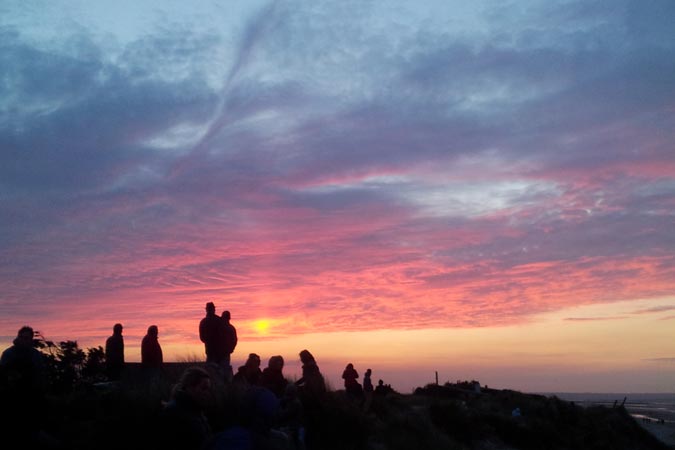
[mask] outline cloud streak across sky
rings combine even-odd
[[[478,3],[471,7],[429,3],[426,8],[387,2],[276,2],[234,11],[201,8],[197,14],[172,14],[158,5],[142,25],[120,19],[103,30],[94,10],[60,11],[68,20],[36,28],[38,14],[25,2],[11,2],[3,7],[0,38],[0,323],[6,336],[37,316],[56,322],[94,317],[106,325],[131,321],[146,313],[156,323],[201,316],[204,302],[214,299],[242,320],[276,318],[280,335],[327,331],[497,326],[529,322],[535,315],[573,306],[672,296],[675,289],[675,45],[672,32],[675,4],[667,0],[645,3],[633,1]]]

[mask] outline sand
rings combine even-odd
[[[642,420],[636,419],[640,425],[660,440],[671,447],[675,448],[675,423],[669,422],[662,424],[655,421],[649,422],[643,422]]]

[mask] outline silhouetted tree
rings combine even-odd
[[[92,377],[103,372],[103,367],[105,359],[105,355],[102,347],[91,348],[86,352],[79,348],[77,341],[65,340],[56,345],[53,341],[48,340],[39,332],[35,332],[36,338],[33,345],[46,356],[47,368],[47,379],[49,390],[57,392],[69,392],[80,383],[84,375]]]
[[[92,347],[87,349],[87,354],[82,373],[84,377],[96,380],[105,378],[105,352],[102,346]]]

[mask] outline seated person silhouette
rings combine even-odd
[[[189,367],[183,373],[179,381],[174,387],[171,394],[171,399],[160,415],[162,448],[191,449],[199,449],[206,448],[206,444],[212,439],[213,434],[205,413],[206,409],[211,405],[214,400],[211,377],[207,371],[200,367]]]
[[[344,384],[346,393],[352,396],[360,397],[363,393],[362,387],[357,380],[359,376],[352,363],[349,363],[344,370],[342,374],[342,378],[344,379]]]
[[[270,358],[268,363],[268,367],[262,371],[261,381],[261,385],[272,391],[280,399],[284,394],[286,386],[288,382],[283,375],[284,360],[282,356],[278,355]]]
[[[254,353],[250,353],[246,362],[242,367],[241,365],[233,378],[233,382],[256,386],[261,385],[261,380],[262,372],[260,368],[261,361],[260,356]]]

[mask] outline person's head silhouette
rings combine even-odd
[[[278,370],[282,370],[284,366],[284,360],[282,356],[280,355],[276,355],[269,358],[268,367],[271,369]]]
[[[305,364],[312,362],[316,362],[313,356],[307,349],[301,351],[299,355],[302,362]]]
[[[200,367],[188,367],[183,373],[180,379],[174,388],[173,393],[174,397],[177,395],[186,395],[200,407],[204,407],[210,404],[211,400],[211,392],[212,384],[210,375],[207,371]]]
[[[260,356],[254,353],[250,353],[246,362],[246,366],[250,367],[251,368],[259,368],[261,363],[261,359]]]
[[[32,327],[28,326],[22,326],[19,330],[15,339],[13,343],[18,346],[23,347],[32,347],[33,345],[34,331]]]

